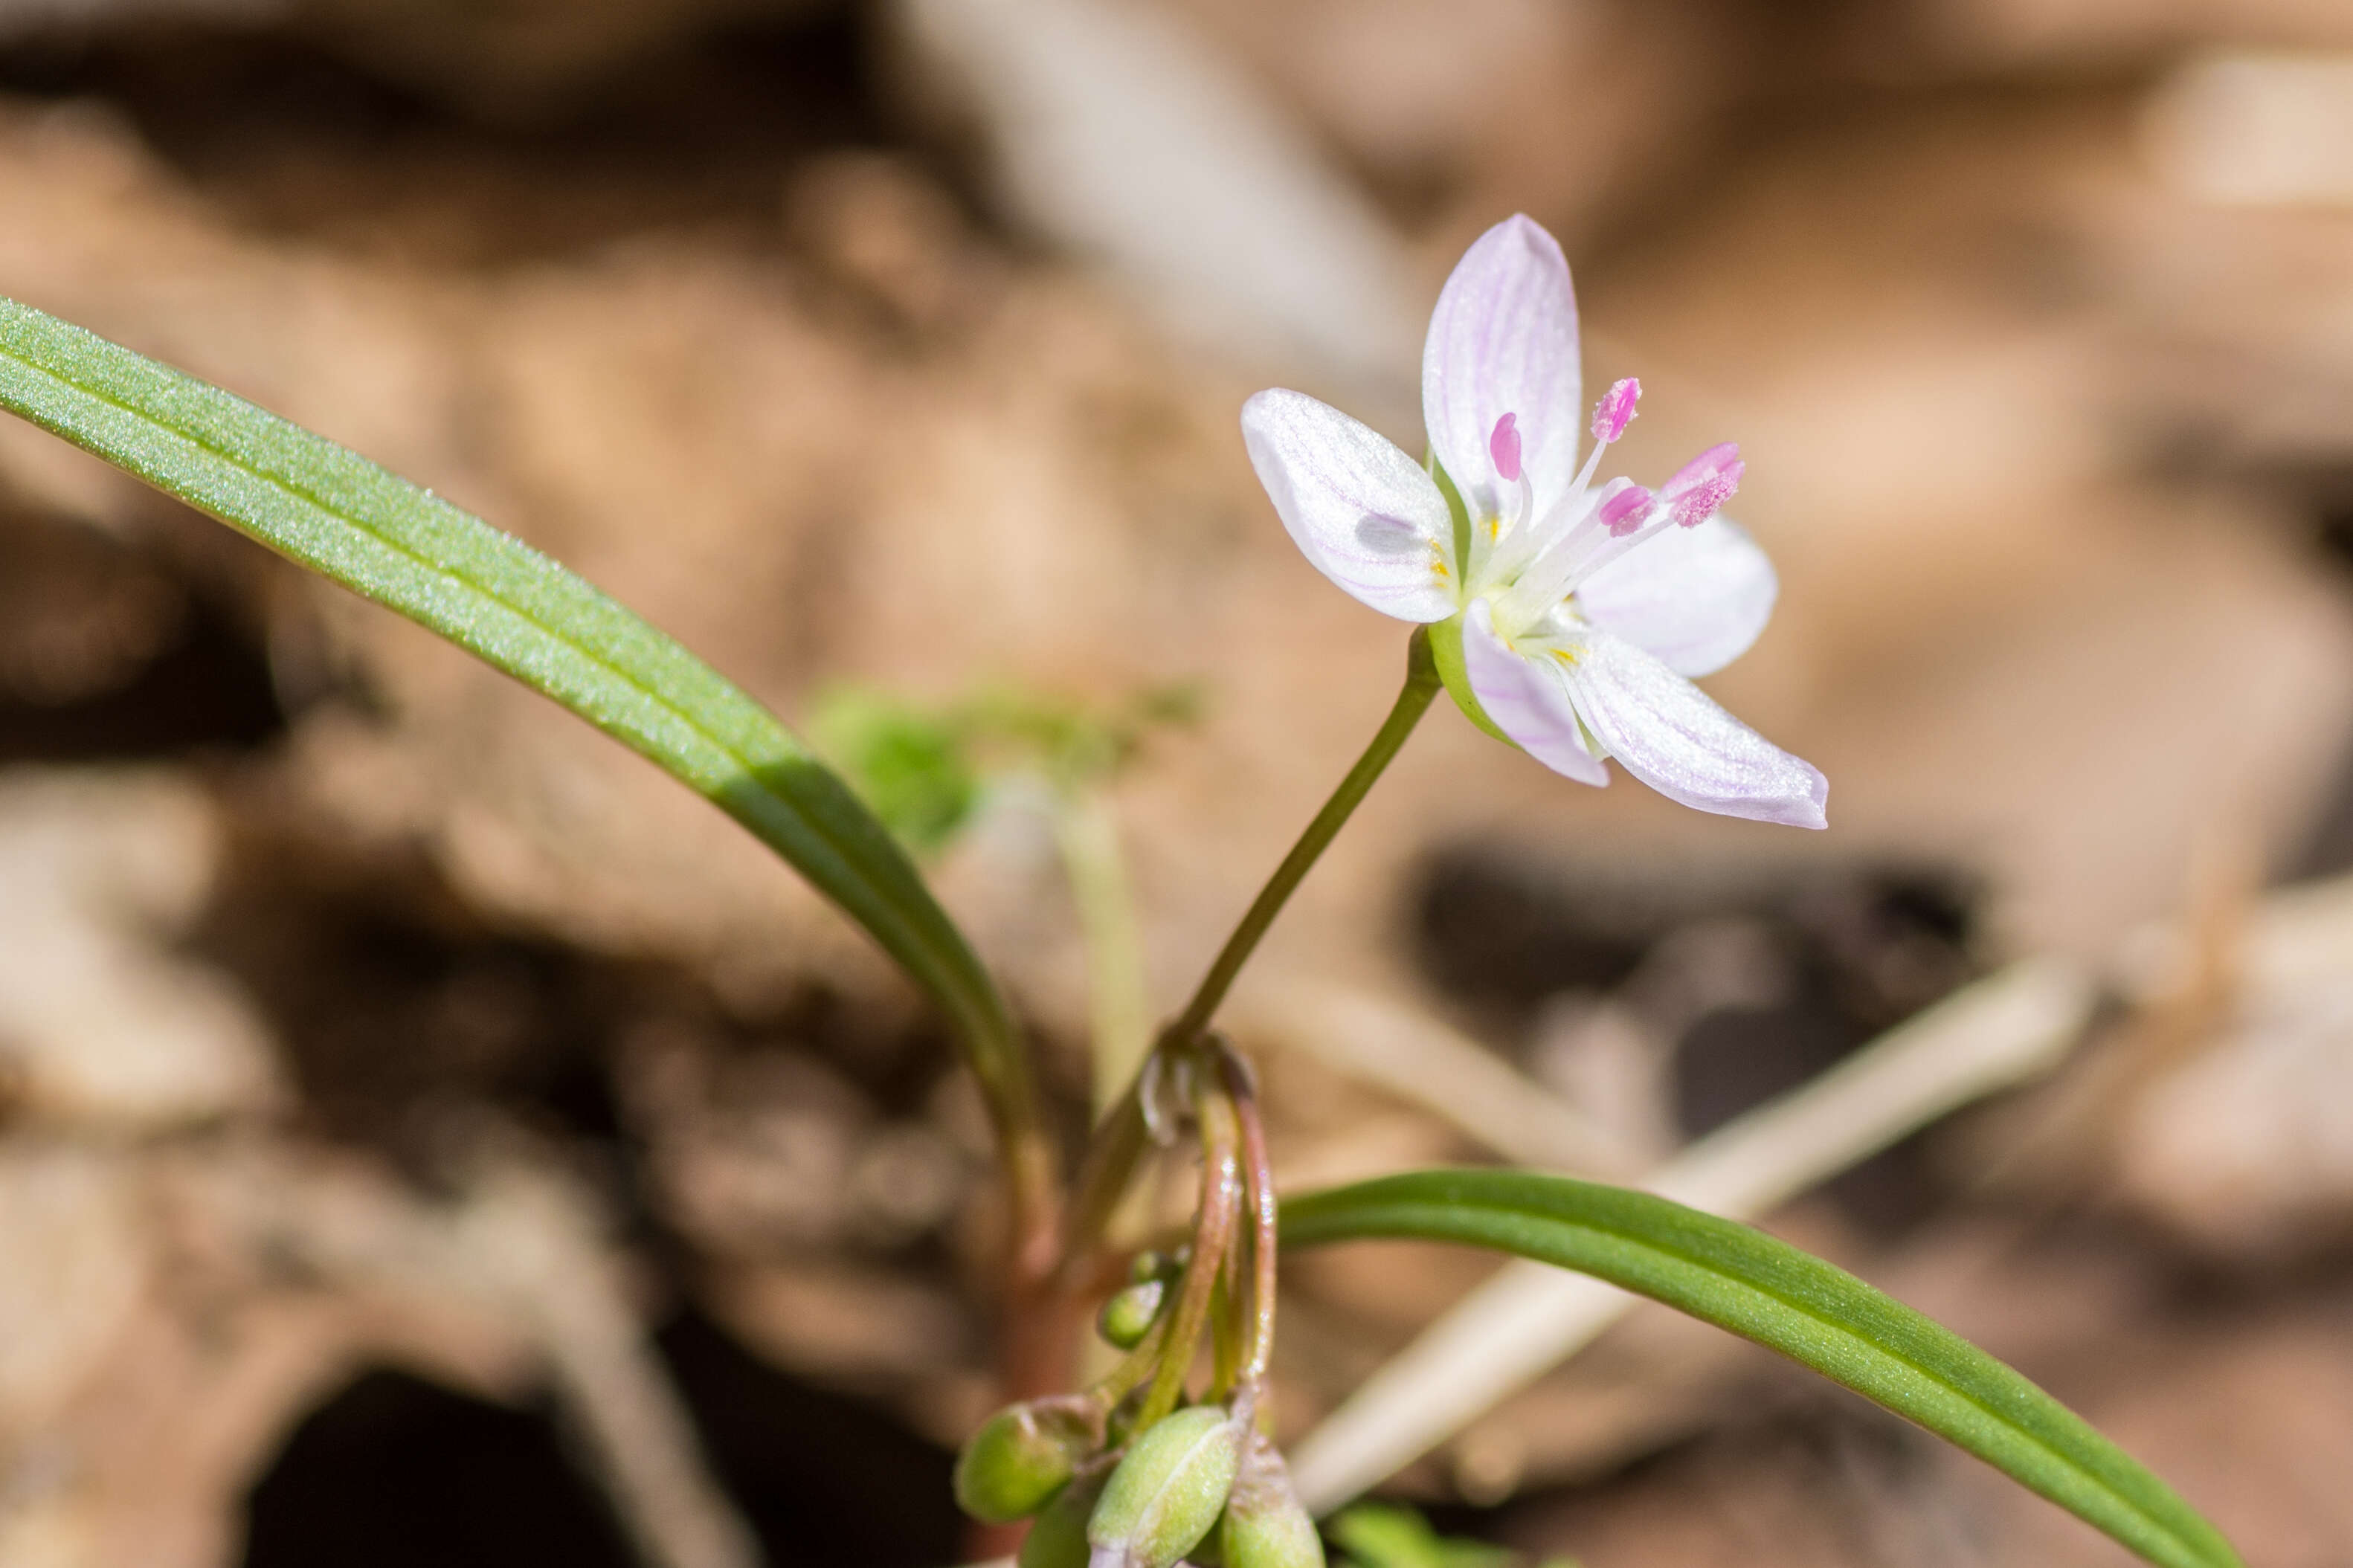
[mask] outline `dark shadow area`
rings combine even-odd
[[[1548,995],[1569,987],[1611,987],[1630,977],[1651,945],[1671,929],[1678,915],[1671,903],[1633,885],[1579,890],[1509,858],[1467,847],[1440,855],[1425,869],[1412,910],[1413,933],[1424,969],[1441,989],[1476,1005],[1524,1016]]]
[[[814,983],[754,1007],[724,1002],[684,963],[593,954],[553,938],[504,926],[470,905],[423,847],[362,847],[297,825],[264,784],[227,793],[231,836],[215,897],[188,945],[232,976],[267,1017],[301,1090],[304,1111],[320,1131],[384,1150],[417,1174],[432,1172],[435,1139],[454,1112],[484,1106],[547,1136],[584,1141],[627,1163],[630,1141],[611,1078],[625,1042],[638,1030],[668,1029],[725,1061],[806,1052],[848,1079],[886,1117],[920,1115],[944,1076],[957,1070],[952,1045],[929,1011],[881,1012]]]
[[[2339,581],[2353,586],[2353,465],[2306,466],[2299,470],[2267,476],[2294,500],[2301,502],[2312,522],[2312,538],[2321,556],[2339,575]]]
[[[1613,988],[1634,979],[1665,940],[1704,924],[1748,921],[1761,931],[1812,1004],[1861,1029],[1880,1030],[1947,993],[1975,969],[1969,952],[1978,893],[1964,875],[1935,866],[1867,865],[1838,868],[1540,861],[1483,845],[1467,845],[1436,854],[1421,869],[1409,909],[1410,936],[1424,973],[1451,996],[1509,1026],[1523,1026],[1547,1000],[1567,990]],[[1692,1129],[1703,1131],[1746,1105],[1694,1106]]]
[[[674,1318],[659,1334],[658,1345],[695,1417],[713,1468],[744,1511],[775,1568],[845,1564],[871,1568],[935,1568],[959,1561],[964,1523],[953,1502],[950,1482],[955,1456],[913,1436],[893,1420],[854,1398],[800,1383],[755,1357],[706,1317],[690,1310]]]
[[[56,100],[101,100],[203,195],[254,229],[360,250],[447,262],[512,263],[558,255],[651,230],[722,227],[770,237],[777,227],[786,177],[810,153],[885,142],[863,31],[852,8],[833,6],[802,19],[741,24],[653,49],[549,95],[483,94],[474,102],[430,93],[372,62],[396,53],[287,30],[151,21],[14,42],[0,50],[0,92]]]
[[[2311,541],[2316,552],[2329,569],[2334,583],[2353,591],[2353,466],[2323,466],[2270,477],[2301,505],[2311,522]],[[2331,784],[2318,803],[2304,839],[2274,868],[2276,881],[2290,882],[2336,876],[2353,870],[2353,743],[2348,743]]]
[[[548,1415],[491,1405],[404,1373],[378,1369],[363,1374],[304,1419],[249,1495],[244,1568],[515,1568],[528,1563],[565,1568],[638,1568],[637,1558],[598,1490],[575,1464]]]
[[[69,520],[18,511],[0,525],[0,763],[79,763],[161,759],[202,750],[245,751],[266,744],[285,729],[261,640],[243,618],[175,569],[160,554]]]
[[[448,1113],[484,1103],[544,1132],[609,1141],[619,1130],[605,1072],[610,1034],[634,1013],[635,976],[628,965],[599,962],[555,942],[499,931],[466,907],[422,855],[372,856],[271,834],[248,818],[238,832],[220,890],[192,945],[234,975],[271,1020],[311,1117],[322,1131],[387,1150],[413,1168]]]
[[[244,1568],[513,1568],[549,1563],[573,1568],[638,1568],[624,1530],[580,1461],[576,1443],[546,1408],[508,1409],[402,1372],[379,1369],[360,1375],[303,1419],[249,1495]],[[855,1398],[807,1385],[759,1361],[709,1320],[689,1310],[662,1328],[656,1342],[691,1411],[714,1472],[737,1500],[773,1568],[857,1563],[862,1568],[935,1568],[956,1561],[962,1526],[949,1490],[953,1457]]]
[[[1547,1003],[1565,994],[1611,993],[1672,1038],[1672,1110],[1683,1132],[1694,1138],[1801,1084],[1972,977],[1976,889],[1961,876],[1936,867],[1758,868],[1737,870],[1540,863],[1476,847],[1442,853],[1426,867],[1411,914],[1419,960],[1438,987],[1497,1037],[1526,1038]],[[1827,1187],[1853,1218],[1876,1229],[1897,1229],[1924,1216],[1938,1194],[1915,1146],[1905,1142],[1840,1177]]]

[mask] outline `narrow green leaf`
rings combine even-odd
[[[1754,1229],[1641,1192],[1532,1173],[1495,1170],[1417,1172],[1287,1200],[1282,1207],[1282,1242],[1292,1247],[1377,1237],[1440,1240],[1501,1250],[1594,1276],[1761,1343],[1798,1361],[1956,1444],[2165,1568],[2242,1568],[2231,1544],[2163,1483],[2026,1378],[1929,1320],[1841,1270]]]
[[[419,623],[571,710],[712,800],[779,854],[862,926],[943,1007],[964,1039],[998,1118],[1028,1119],[1029,1080],[1008,1012],[987,973],[902,850],[858,799],[768,711],[673,640],[547,557],[351,451],[215,387],[22,304],[0,299],[0,406],[112,463],[318,573]]]

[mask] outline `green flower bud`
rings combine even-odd
[[[1228,1412],[1209,1405],[1175,1412],[1136,1437],[1113,1474],[1091,1519],[1088,1533],[1097,1568],[1170,1568],[1215,1527],[1237,1474],[1242,1436]]]
[[[1107,1463],[1081,1469],[1035,1520],[1019,1550],[1016,1568],[1088,1568],[1092,1551],[1088,1538],[1088,1525],[1112,1469]]]
[[[987,1523],[1006,1523],[1035,1514],[1071,1479],[1078,1461],[1096,1445],[1097,1434],[1085,1402],[1064,1396],[1013,1405],[997,1413],[968,1440],[958,1458],[953,1483],[957,1502],[967,1514]]]
[[[1108,1342],[1120,1350],[1131,1350],[1140,1343],[1156,1320],[1168,1295],[1166,1285],[1159,1279],[1148,1279],[1126,1287],[1105,1300],[1099,1313],[1097,1326],[1099,1333]]]
[[[1224,1568],[1324,1568],[1325,1561],[1322,1542],[1312,1518],[1298,1500],[1279,1451],[1263,1433],[1254,1433],[1240,1466],[1219,1531]]]

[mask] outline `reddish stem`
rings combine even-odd
[[[1249,1389],[1263,1384],[1271,1362],[1276,1318],[1278,1206],[1264,1123],[1256,1095],[1255,1078],[1246,1059],[1221,1037],[1212,1037],[1219,1052],[1219,1066],[1239,1124],[1240,1156],[1252,1226],[1250,1244],[1252,1270],[1250,1337],[1243,1362],[1240,1384]]]
[[[1241,1177],[1237,1152],[1238,1130],[1231,1101],[1221,1087],[1204,1082],[1197,1090],[1203,1160],[1202,1182],[1191,1253],[1182,1282],[1160,1368],[1137,1417],[1136,1430],[1145,1430],[1174,1409],[1208,1317],[1214,1284],[1233,1238],[1241,1201]]]

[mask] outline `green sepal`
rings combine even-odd
[[[1090,1520],[1087,1535],[1098,1560],[1112,1556],[1124,1568],[1171,1568],[1209,1533],[1220,1519],[1240,1467],[1240,1434],[1232,1416],[1223,1408],[1206,1405],[1175,1412],[1136,1437],[1114,1470]]]
[[[1445,620],[1427,626],[1430,652],[1442,684],[1465,716],[1479,729],[1509,745],[1518,746],[1484,711],[1470,684],[1465,668],[1462,644],[1464,616],[1460,613]]]
[[[1439,489],[1448,507],[1451,522],[1452,552],[1451,564],[1458,584],[1466,580],[1471,557],[1472,524],[1467,507],[1457,487],[1438,459],[1433,449],[1426,449],[1424,467]]]
[[[1326,1568],[1326,1560],[1315,1524],[1293,1490],[1285,1464],[1270,1438],[1262,1433],[1252,1433],[1218,1530],[1213,1534],[1223,1568]],[[1191,1557],[1198,1562],[1206,1554],[1197,1545]]]
[[[1035,1519],[1019,1549],[1016,1568],[1087,1568],[1092,1552],[1087,1536],[1089,1522],[1111,1471],[1110,1464],[1099,1463],[1081,1470]]]
[[[1465,716],[1479,729],[1509,745],[1517,745],[1484,711],[1468,680],[1462,652],[1463,611],[1427,627],[1430,648],[1443,685]],[[1455,575],[1458,594],[1465,591],[1472,551],[1472,527],[1465,501],[1432,449],[1425,455],[1424,468],[1436,484],[1449,510],[1452,539],[1451,567]]]
[[[1060,1491],[1100,1437],[1100,1413],[1078,1397],[1060,1396],[1012,1405],[997,1412],[974,1434],[959,1455],[953,1479],[955,1500],[965,1513],[987,1523],[1008,1523],[1037,1514]]]

